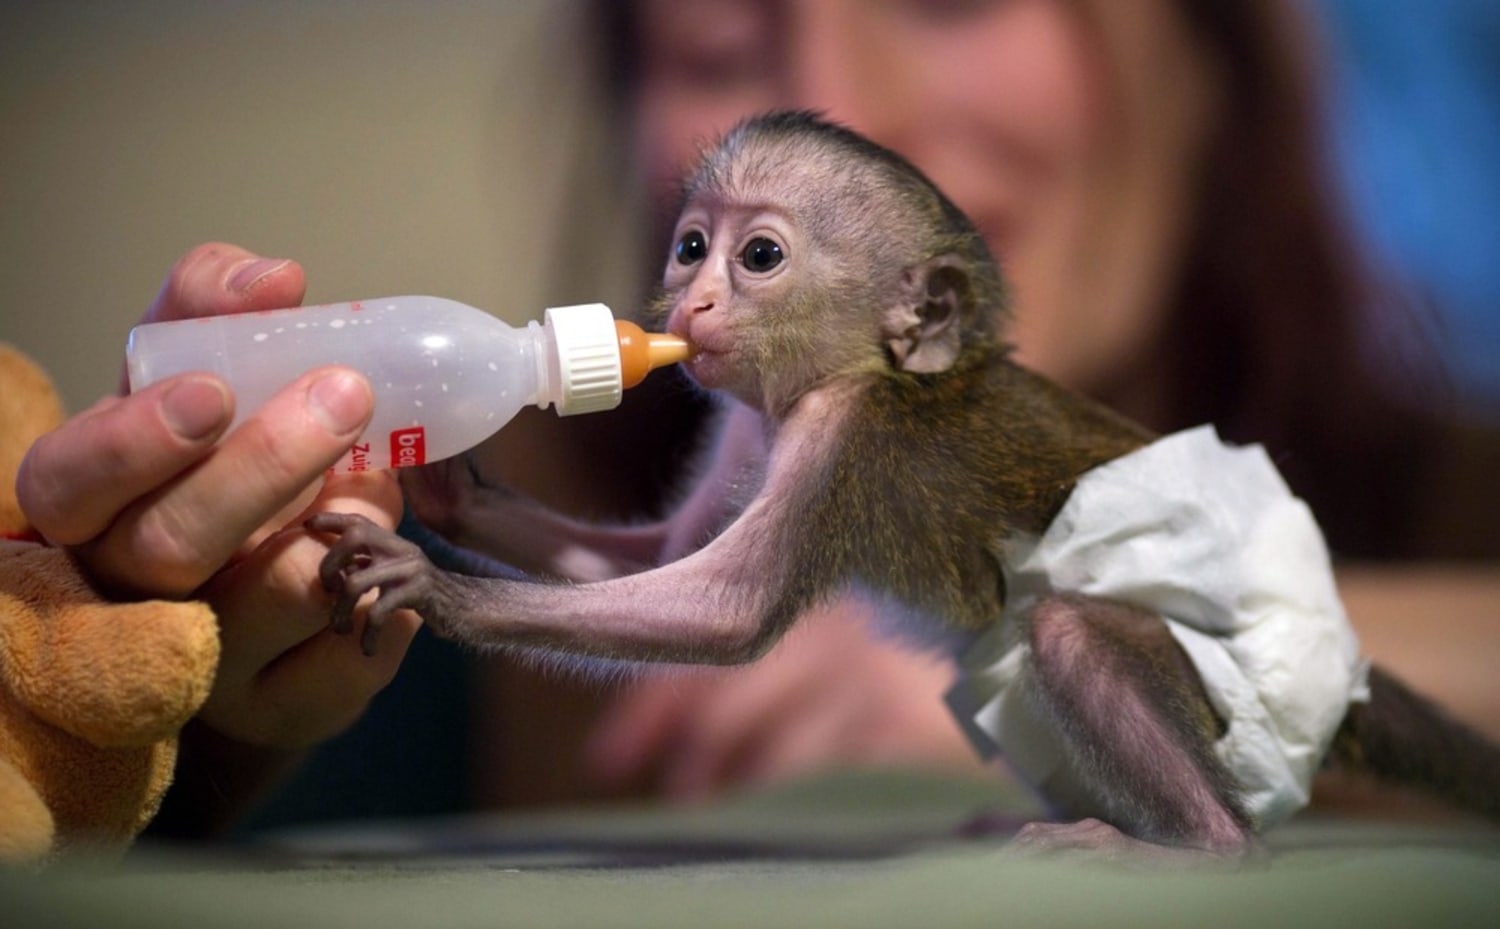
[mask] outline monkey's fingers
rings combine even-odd
[[[361,560],[368,560],[354,530],[364,518],[350,514],[325,512],[317,514],[307,519],[304,524],[309,531],[339,536],[319,563],[319,580],[323,589],[336,595],[329,619],[330,626],[335,633],[342,635],[350,633],[353,628],[353,615],[359,596],[348,591],[345,581],[345,573]]]
[[[366,517],[357,514],[333,512],[320,512],[309,517],[304,522],[304,526],[311,531],[328,535],[343,536],[357,530],[362,523],[377,529]]]
[[[348,587],[347,574],[355,568],[378,562],[399,561],[422,557],[416,546],[361,515],[340,513],[320,513],[309,518],[304,525],[311,531],[337,536],[319,566],[320,581],[325,590],[337,592]]]
[[[388,621],[399,611],[410,609],[422,614],[426,608],[432,583],[430,574],[423,572],[405,580],[380,586],[380,595],[367,612],[364,628],[361,637],[361,649],[368,657],[377,654],[379,639]]]
[[[353,631],[353,614],[358,602],[358,597],[341,592],[336,597],[329,619],[330,628],[338,635],[347,635]]]
[[[349,635],[355,631],[354,613],[365,591],[379,586],[378,581],[363,576],[369,569],[340,573],[335,592],[334,602],[329,618],[329,626],[337,635]],[[390,610],[383,610],[379,620],[375,619],[377,609],[386,598],[387,590],[382,589],[380,594],[367,612],[364,632],[361,637],[361,649],[367,655],[375,655],[375,643],[378,636],[379,626]]]
[[[309,518],[305,524],[310,530],[338,536],[318,566],[320,582],[324,589],[336,595],[330,618],[330,627],[340,635],[353,633],[355,608],[365,593],[379,587],[391,587],[403,576],[413,573],[420,574],[420,566],[413,568],[412,561],[425,562],[416,547],[360,515],[335,513],[321,513]],[[365,654],[374,654],[380,622],[372,628],[368,620],[361,641]],[[388,609],[381,613],[381,621],[390,613]],[[390,570],[379,570],[383,565]]]
[[[361,568],[348,570],[342,576],[343,587],[339,592],[334,610],[333,629],[340,634],[347,634],[353,631],[352,609],[366,592],[378,589],[378,595],[367,611],[360,639],[361,649],[366,655],[376,655],[382,629],[395,612],[409,609],[421,614],[429,603],[432,581],[424,560],[403,559],[395,561],[377,562]]]

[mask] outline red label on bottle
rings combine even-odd
[[[393,467],[399,468],[424,464],[426,460],[425,441],[425,427],[420,425],[392,431],[390,435],[390,457]]]

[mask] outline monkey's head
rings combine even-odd
[[[849,130],[805,112],[780,112],[747,119],[706,152],[687,183],[660,294],[652,310],[667,329],[690,340],[696,351],[687,369],[703,386],[725,390],[751,406],[771,412],[782,411],[806,390],[831,378],[856,375],[924,377],[1006,351],[1000,340],[1006,298],[997,266],[973,224],[910,162]]]

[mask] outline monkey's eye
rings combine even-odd
[[[680,264],[689,265],[699,262],[707,256],[708,250],[707,239],[700,230],[689,230],[678,242],[675,249],[676,259]]]
[[[740,256],[740,260],[747,270],[758,273],[768,272],[779,265],[784,260],[784,254],[780,245],[766,237],[757,237],[748,243]]]

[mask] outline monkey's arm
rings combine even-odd
[[[737,402],[723,414],[723,421],[701,473],[690,483],[690,491],[665,519],[634,525],[601,525],[570,518],[505,487],[482,484],[463,457],[402,473],[402,487],[417,519],[453,543],[534,574],[580,581],[597,581],[630,573],[670,560],[702,544],[727,522],[755,482],[765,454],[760,416]]]
[[[333,626],[348,632],[354,601],[377,587],[380,595],[370,610],[362,644],[373,651],[382,625],[394,609],[411,608],[443,635],[475,645],[528,647],[618,660],[740,664],[758,655],[815,599],[830,592],[839,580],[833,565],[793,564],[788,552],[809,550],[810,541],[802,539],[809,462],[818,460],[830,433],[814,411],[800,428],[784,428],[763,486],[741,515],[707,545],[681,559],[637,574],[582,584],[552,583],[461,576],[436,569],[416,546],[357,517],[324,513],[307,522],[311,530],[338,536],[320,567],[323,586],[337,594]]]
[[[530,648],[618,660],[711,663],[737,663],[749,660],[765,648],[777,628],[774,590],[756,568],[766,555],[766,542],[758,525],[755,504],[744,516],[709,545],[682,560],[634,575],[584,584],[549,583],[458,575],[436,569],[416,546],[358,516],[322,513],[307,522],[312,530],[338,536],[321,566],[322,584],[337,595],[333,623],[335,630],[349,632],[353,605],[365,593],[379,587],[379,596],[369,613],[361,645],[373,654],[382,625],[394,610],[411,608],[442,635],[477,646]]]

